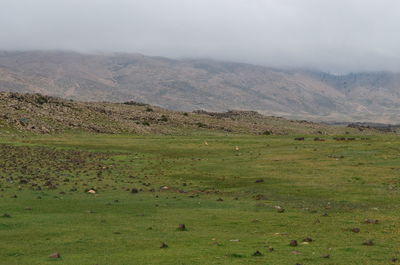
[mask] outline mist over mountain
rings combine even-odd
[[[0,55],[0,91],[32,92],[72,99],[87,101],[100,101],[123,102],[132,100],[157,105],[169,109],[189,111],[200,109],[209,111],[244,110],[255,110],[264,114],[282,116],[292,118],[325,121],[346,121],[396,123],[400,123],[400,74],[391,72],[366,72],[338,75],[302,69],[288,70],[240,63],[201,59],[189,59],[179,60],[124,53],[94,54],[84,54],[73,52],[45,51],[28,51],[20,52],[2,51]]]

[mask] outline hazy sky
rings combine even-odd
[[[246,62],[279,67],[307,67],[336,72],[375,70],[389,70],[400,71],[400,0],[107,0],[0,0],[0,49],[12,50],[27,49],[52,49],[75,50],[85,52],[122,52],[137,52],[149,55],[158,55],[176,58],[210,58]]]

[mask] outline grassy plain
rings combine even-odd
[[[294,136],[144,136],[80,134],[72,134],[36,136],[30,135],[8,136],[3,134],[0,138],[0,264],[13,265],[66,264],[70,265],[187,264],[268,264],[272,265],[299,264],[397,264],[393,258],[400,257],[400,232],[399,228],[400,206],[400,139],[395,136],[344,136],[357,138],[350,141],[337,141],[331,136],[318,136],[326,141],[314,141],[314,136],[306,136],[305,141],[294,141]],[[61,259],[47,258],[52,252],[60,252]],[[364,219],[378,219],[378,224],[366,224]],[[186,224],[187,231],[178,231],[179,224]],[[290,240],[298,240],[298,246],[289,246]],[[313,242],[302,243],[305,237],[313,238]],[[366,240],[372,240],[373,246],[362,245]],[[96,190],[96,195],[84,192],[92,188]],[[281,214],[274,206],[280,206],[286,210]],[[360,228],[360,233],[351,232],[352,228]],[[168,248],[160,248],[161,242],[167,243]],[[257,251],[262,252],[261,256],[252,256]]]

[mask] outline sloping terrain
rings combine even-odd
[[[265,114],[300,119],[307,119],[325,121],[347,121],[393,123],[400,123],[400,75],[395,73],[363,73],[338,76],[322,73],[299,70],[288,71],[239,63],[220,62],[209,60],[175,60],[159,57],[150,57],[137,54],[102,54],[92,55],[69,52],[0,52],[0,91],[39,93],[66,98],[85,101],[103,101],[122,102],[130,100],[147,103],[170,109],[189,111],[200,109],[210,111],[225,111],[233,109],[252,110]]]
[[[140,103],[131,102],[121,103],[113,103],[79,102],[35,94],[26,94],[4,92],[0,94],[0,127],[15,128],[21,131],[30,131],[40,133],[62,132],[70,130],[80,130],[92,132],[107,133],[165,134],[195,134],[199,133],[250,134],[281,134],[330,134],[359,133],[369,134],[377,132],[375,130],[358,127],[333,126],[304,121],[295,121],[277,117],[265,116],[253,111],[231,111],[223,113],[218,113],[199,111],[189,113],[185,112],[172,111]]]

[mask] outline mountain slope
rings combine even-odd
[[[366,121],[395,123],[400,121],[400,88],[400,75],[387,73],[356,74],[344,76],[337,76],[321,73],[305,71],[288,71],[259,66],[237,63],[220,62],[208,60],[175,60],[159,57],[150,57],[137,54],[122,54],[92,55],[69,52],[47,52],[0,52],[0,91],[6,91],[38,93],[86,101],[105,101],[122,102],[131,100],[148,103],[170,109],[189,111],[197,109],[212,111],[226,111],[231,109],[254,110],[265,114],[276,115],[293,118],[332,121]]]

